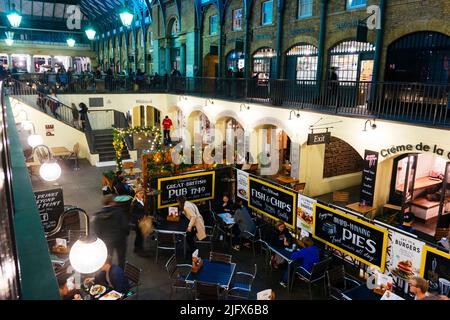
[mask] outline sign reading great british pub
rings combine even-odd
[[[279,220],[285,223],[289,228],[295,228],[296,222],[297,193],[289,191],[270,183],[251,177],[249,177],[249,207],[258,211],[278,221]]]
[[[163,178],[158,179],[158,190],[162,190],[158,197],[158,207],[159,209],[177,205],[177,196],[185,196],[188,201],[196,202],[214,199],[215,171],[211,171],[209,172],[204,172],[171,177]]]
[[[342,252],[364,263],[375,267],[384,272],[386,257],[386,250],[388,238],[388,232],[387,230],[371,224],[318,203],[315,203],[314,207],[313,230],[313,237],[337,250]]]

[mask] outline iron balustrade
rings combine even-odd
[[[57,88],[58,93],[129,93],[133,92],[148,93],[165,93],[250,102],[255,103],[269,104],[283,108],[314,111],[320,113],[329,113],[346,116],[369,118],[376,118],[423,125],[429,125],[445,128],[450,127],[450,118],[449,113],[450,103],[449,99],[450,85],[446,84],[413,83],[397,82],[332,81],[294,80],[276,80],[262,79],[187,77],[155,76],[138,80],[134,77],[121,76],[111,77],[105,76],[95,80],[93,75],[86,75],[79,77],[73,75],[74,83],[66,86]],[[44,89],[49,86],[44,84]]]

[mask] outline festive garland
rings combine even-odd
[[[115,150],[116,158],[117,170],[123,170],[123,159],[122,154],[124,147],[124,140],[128,134],[131,138],[133,134],[145,134],[147,140],[147,137],[151,145],[150,150],[152,152],[161,152],[162,148],[161,137],[162,139],[161,129],[156,127],[135,127],[131,128],[124,128],[126,129],[118,128],[113,128],[113,146]]]

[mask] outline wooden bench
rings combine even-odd
[[[437,216],[438,216],[440,202],[438,201],[431,201],[426,198],[418,198],[411,202],[411,210],[417,218],[422,220],[425,221]]]

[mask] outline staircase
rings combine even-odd
[[[98,130],[92,131],[93,138],[95,151],[99,154],[99,162],[105,162],[114,161],[116,158],[115,151],[113,145],[113,141],[112,130],[107,129],[103,130]],[[128,150],[125,145],[125,147],[122,152],[123,159],[130,159],[130,156]]]

